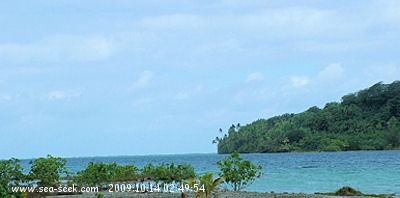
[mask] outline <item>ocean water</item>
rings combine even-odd
[[[241,154],[242,157],[263,166],[263,176],[255,181],[244,190],[248,191],[265,192],[293,192],[297,193],[332,192],[344,186],[351,186],[365,193],[393,194],[400,195],[400,151],[357,151],[355,152],[332,152],[288,153],[248,154]],[[173,162],[176,164],[189,163],[194,166],[197,173],[202,174],[206,172],[211,172],[218,173],[217,161],[222,159],[228,155],[208,154],[180,154],[176,155],[158,155],[136,156],[95,157],[67,158],[68,163],[67,167],[69,171],[76,172],[85,168],[90,161],[97,162],[111,163],[115,162],[121,165],[129,164],[133,164],[140,168],[151,162],[155,164],[166,162],[166,163]],[[29,160],[22,160],[21,163],[26,169],[29,169]]]

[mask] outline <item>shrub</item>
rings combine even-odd
[[[168,183],[175,182],[180,183],[184,180],[188,179],[192,177],[196,177],[196,174],[192,165],[188,164],[180,164],[176,166],[173,162],[171,163],[161,163],[160,165],[156,166],[151,163],[147,164],[149,165],[144,166],[141,172],[141,177],[143,181],[146,180],[153,180],[157,183],[163,182],[164,183]]]
[[[117,167],[115,163],[111,164],[99,163],[90,162],[85,170],[77,171],[77,175],[74,179],[77,184],[82,185],[97,186],[101,186],[106,183],[110,181],[112,176],[110,170],[115,167]]]
[[[223,176],[215,179],[214,178],[214,174],[212,173],[207,173],[202,176],[197,178],[191,178],[186,182],[185,183],[192,187],[196,197],[201,198],[209,198],[211,197],[211,193],[215,191],[218,185],[220,185],[224,180]]]
[[[339,196],[361,196],[364,194],[362,193],[361,192],[354,189],[348,186],[344,186],[346,187],[343,187],[338,190],[334,193],[334,195]]]
[[[261,177],[262,173],[261,172],[262,167],[254,164],[247,160],[243,160],[236,151],[229,156],[224,159],[217,162],[220,169],[221,173],[219,173],[220,176],[225,178],[225,182],[232,187],[234,191],[238,191],[246,187],[252,183],[255,179]]]
[[[69,175],[67,174],[69,174],[65,166],[67,162],[66,159],[65,159],[58,157],[54,157],[50,155],[47,155],[47,159],[42,157],[30,162],[32,165],[31,169],[29,173],[29,176],[31,180],[39,180],[37,183],[38,186],[54,187],[61,183],[61,174]]]
[[[20,184],[26,180],[26,176],[22,173],[23,169],[21,165],[19,164],[19,160],[14,158],[13,158],[9,160],[4,160],[0,161],[0,197],[6,197],[4,198],[13,197],[24,197],[24,194],[20,192],[12,192],[11,187],[15,186],[19,186]]]
[[[115,168],[115,172],[113,177],[112,180],[115,181],[136,181],[138,178],[138,170],[139,170],[136,166],[132,165],[125,165],[123,166],[118,166]]]
[[[110,182],[115,181],[113,182],[120,181],[134,181],[138,179],[138,168],[133,165],[127,165],[121,166],[114,163],[108,164],[102,163],[98,163],[90,162],[85,170],[82,170],[78,172],[74,179],[75,182],[80,185],[98,186],[102,186]]]

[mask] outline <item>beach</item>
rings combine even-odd
[[[221,192],[214,193],[212,197],[217,198],[295,198],[293,197],[300,198],[331,198],[350,197],[348,196],[332,196],[315,194],[295,193],[273,193],[271,192],[267,193],[257,192],[235,191],[237,192],[231,191],[225,191]],[[105,198],[148,198],[146,197],[155,198],[183,198],[182,193],[129,193],[125,192],[113,193],[102,192]],[[96,193],[84,193],[86,194],[74,195],[48,196],[50,198],[97,198]],[[187,198],[195,198],[194,193],[186,192]],[[393,196],[387,195],[386,197],[400,198],[400,196]],[[352,197],[372,197],[370,196],[349,196]]]

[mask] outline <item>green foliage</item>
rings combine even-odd
[[[11,188],[17,186],[37,185],[39,187],[59,187],[62,178],[68,180],[67,185],[73,183],[82,186],[90,186],[107,187],[107,184],[121,182],[132,182],[149,180],[157,182],[180,184],[187,179],[197,177],[193,166],[189,164],[162,163],[156,166],[150,163],[141,170],[133,165],[119,165],[115,163],[110,164],[90,162],[86,169],[79,171],[71,177],[65,166],[67,162],[66,159],[49,155],[45,158],[38,158],[30,162],[32,165],[28,175],[23,174],[23,169],[19,163],[19,159],[13,159],[0,161],[0,197],[25,197],[24,193],[12,193]],[[101,193],[95,196],[102,196]]]
[[[254,164],[247,160],[243,160],[237,152],[235,152],[230,155],[224,159],[217,162],[221,172],[219,175],[224,178],[225,178],[225,182],[232,186],[234,191],[240,190],[246,187],[252,183],[255,179],[261,177],[262,173],[261,174],[262,167]]]
[[[154,167],[151,171],[151,175],[154,179],[154,181],[158,183],[158,182],[162,181],[166,183],[169,183],[173,181],[173,172],[171,171],[174,167],[174,163],[170,164],[172,165],[163,163],[159,165]]]
[[[338,196],[342,197],[346,196],[353,197],[392,197],[391,195],[379,194],[365,194],[360,191],[357,190],[353,188],[348,186],[345,186],[341,188],[334,192],[330,192],[322,193],[318,192],[314,194],[316,194],[332,196]]]
[[[386,139],[390,146],[390,147],[397,148],[400,146],[400,124],[399,120],[392,116],[388,122],[388,132],[386,136]]]
[[[8,198],[9,197],[24,197],[24,195],[20,192],[12,192],[11,187],[15,186],[19,186],[20,184],[26,180],[26,176],[22,173],[23,169],[21,165],[19,164],[19,160],[14,158],[13,158],[9,160],[4,160],[0,161],[0,197]]]
[[[364,194],[359,191],[347,186],[346,186],[344,187],[343,187],[336,191],[334,195],[337,196],[361,196]]]
[[[343,96],[341,102],[332,102],[328,103],[321,109],[314,106],[303,112],[296,114],[285,114],[267,119],[260,119],[252,123],[239,127],[232,125],[229,129],[227,134],[222,134],[222,137],[215,138],[214,142],[218,144],[218,153],[231,153],[235,151],[243,153],[283,152],[300,151],[335,151],[400,149],[400,128],[398,122],[400,118],[400,81],[396,81],[390,84],[377,83],[369,88],[361,91]]]
[[[224,182],[224,177],[221,177],[214,179],[214,174],[212,173],[207,173],[197,178],[191,178],[184,183],[188,184],[192,187],[196,186],[197,189],[194,189],[195,193],[195,197],[202,198],[210,198],[212,194],[213,191],[214,193],[217,187],[217,186]],[[199,189],[203,187],[204,185],[204,190],[201,190]]]
[[[112,180],[117,181],[133,181],[138,179],[138,174],[139,169],[136,166],[132,165],[126,165],[122,166],[116,166],[115,172],[114,176]]]
[[[112,164],[98,163],[90,162],[87,167],[86,169],[77,172],[77,176],[74,179],[77,184],[82,185],[97,186],[101,186],[106,183],[110,181],[112,176],[111,169],[115,168],[116,164]]]
[[[31,169],[29,173],[29,176],[31,180],[39,180],[37,183],[38,186],[53,187],[57,186],[61,181],[61,174],[63,174],[68,175],[68,171],[65,167],[67,160],[59,157],[54,157],[50,155],[47,155],[47,159],[42,157],[30,162],[32,165]]]
[[[168,183],[175,182],[180,183],[184,180],[188,179],[192,177],[196,177],[196,174],[192,165],[188,164],[180,164],[176,166],[173,162],[171,163],[163,163],[157,166],[155,166],[151,163],[143,167],[142,172],[142,180],[153,180],[158,183],[161,182]]]
[[[188,164],[180,164],[176,166],[173,162],[171,163],[163,163],[155,167],[152,163],[147,164],[139,173],[139,169],[133,165],[126,165],[122,166],[115,163],[108,164],[102,163],[98,163],[90,162],[85,170],[80,170],[74,178],[74,182],[80,185],[96,186],[105,187],[107,183],[114,182],[131,181],[135,181],[142,180],[140,181],[152,180],[156,182],[161,182],[168,183],[175,182],[179,183],[184,180],[196,176],[194,169],[194,167]]]
[[[75,182],[80,185],[97,186],[103,186],[109,182],[124,181],[136,181],[138,178],[138,170],[139,170],[136,166],[132,165],[127,165],[121,166],[114,163],[108,164],[102,163],[98,163],[90,162],[85,170],[82,170],[78,172],[74,179]]]
[[[155,174],[156,174],[154,170],[155,168],[155,166],[151,163],[150,163],[146,165],[141,169],[141,173],[140,176],[142,181],[149,180],[154,180],[154,178],[153,178]]]

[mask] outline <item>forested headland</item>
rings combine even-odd
[[[400,149],[400,81],[395,81],[390,84],[377,83],[370,87],[354,93],[348,94],[342,97],[340,102],[332,102],[326,103],[322,109],[318,107],[314,106],[303,112],[295,114],[289,113],[267,119],[261,119],[257,120],[252,123],[242,126],[240,124],[232,125],[225,134],[220,128],[220,136],[215,138],[212,142],[218,144],[218,154],[231,153],[235,151],[242,153],[288,152],[313,151],[336,151],[371,150]]]

